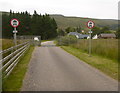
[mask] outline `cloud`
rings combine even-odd
[[[58,14],[56,13],[61,14],[69,16],[73,16],[86,17],[99,18],[110,19],[108,18],[113,19],[117,19],[118,13],[118,0],[16,0],[18,1],[14,0],[0,0],[0,11],[9,11],[11,9],[15,11],[24,11],[26,10],[30,12],[31,13],[33,13],[34,10],[37,10],[38,13],[43,13],[41,14],[47,13],[56,14]]]

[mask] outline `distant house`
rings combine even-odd
[[[38,37],[34,37],[34,41],[39,41]]]
[[[86,38],[89,39],[91,37],[89,36]]]
[[[81,34],[77,32],[71,32],[67,34],[70,35],[74,36],[79,39],[81,36]]]
[[[90,35],[82,34],[82,39],[87,39],[89,36]]]
[[[112,33],[113,34],[104,33],[97,36],[99,37],[97,38],[102,39],[115,39],[116,37],[116,35]]]
[[[93,36],[92,39],[98,39],[98,35],[97,34]]]
[[[81,39],[87,39],[88,35],[77,33],[79,32],[71,32],[67,34],[70,35],[76,36],[76,38]]]

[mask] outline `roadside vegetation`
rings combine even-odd
[[[53,39],[51,39],[41,40],[41,42],[51,41],[55,39],[54,37]]]
[[[34,46],[30,46],[29,50],[26,51],[26,52],[21,58],[19,62],[15,68],[14,68],[12,72],[7,78],[3,79],[3,89],[4,93],[6,91],[20,91],[20,87],[21,88],[24,77],[27,70],[28,65],[33,51],[34,50]],[[14,46],[14,41],[11,39],[1,39],[2,43],[1,48],[2,46],[2,50],[4,50],[13,46]],[[19,44],[24,42],[26,41],[17,40],[17,44]],[[8,55],[7,53],[6,55],[2,55],[4,56]],[[8,52],[9,54],[12,52]]]
[[[109,58],[109,59],[117,61],[118,59],[118,39],[95,39],[97,40],[92,40],[92,54],[98,55],[104,57]],[[89,40],[87,39],[77,39],[76,37],[72,36],[63,36],[65,37],[58,38],[57,41],[57,45],[68,46],[70,46],[74,48],[79,49],[84,52],[88,53]]]
[[[69,53],[77,57],[81,60],[85,62],[98,69],[106,74],[111,77],[117,80],[118,80],[118,63],[113,60],[108,59],[97,55],[92,55],[92,57],[88,57],[90,56],[86,53],[80,50],[81,49],[74,48],[70,46],[62,46],[63,49]]]
[[[14,44],[12,39],[2,39],[2,50],[12,47]]]
[[[88,52],[88,43],[89,43],[87,39],[76,39],[75,37],[71,36],[63,36],[65,37],[58,38],[56,42],[57,42],[57,45],[59,45],[66,51],[70,53],[87,63],[93,66],[94,67],[95,67],[103,72],[108,75],[115,79],[118,79],[118,39],[102,39],[92,40],[92,55],[93,56],[89,57]]]
[[[0,39],[2,42],[1,41],[2,45],[1,43],[2,50],[4,50],[13,46],[14,46],[14,42],[13,39]],[[26,41],[17,40],[17,44],[19,44],[24,42]]]
[[[19,89],[21,89],[25,74],[28,68],[28,66],[32,53],[34,49],[34,46],[31,45],[29,50],[27,50],[25,54],[23,55],[25,56],[22,56],[19,62],[12,72],[7,78],[3,80],[3,90],[4,92],[9,91],[16,91],[16,92],[21,90]],[[2,43],[1,45],[2,49],[3,50],[4,50],[13,46],[14,46],[14,41],[11,39],[1,39]],[[17,40],[17,44],[23,43],[23,41],[19,40]],[[52,40],[54,39],[49,39],[51,40],[43,40],[40,42],[43,42]],[[11,53],[10,51],[9,54]],[[7,55],[2,55],[5,56]]]
[[[3,81],[3,91],[16,91],[17,92],[18,90],[19,92],[22,86],[23,80],[26,72],[28,68],[28,66],[32,53],[34,49],[34,48],[32,45],[29,50],[27,50],[25,54],[24,53],[24,57],[23,55],[22,57],[17,65],[13,70],[11,74]]]

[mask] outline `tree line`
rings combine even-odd
[[[57,30],[56,32],[57,26],[56,21],[47,14],[44,15],[38,14],[35,10],[33,15],[29,15],[31,14],[27,12],[27,11],[19,13],[20,12],[14,13],[14,11],[11,11],[11,9],[9,13],[2,13],[2,34],[3,38],[9,38],[13,37],[13,28],[10,24],[10,20],[14,18],[18,19],[20,21],[20,25],[17,27],[17,31],[18,31],[17,35],[34,35],[41,36],[43,40],[44,39],[48,39],[53,38],[57,36]]]

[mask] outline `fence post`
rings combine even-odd
[[[0,16],[0,21],[1,19],[0,24],[0,39],[2,39],[2,16]],[[2,92],[2,71],[0,71],[0,93]],[[2,40],[0,40],[0,51],[2,51]],[[0,59],[2,59],[2,54],[0,54]],[[2,64],[0,64],[0,70],[2,68]],[[2,12],[0,12],[0,15],[2,15]]]
[[[16,35],[17,31],[15,27],[14,29],[14,43],[16,47],[17,44],[17,40]]]
[[[62,45],[61,43],[62,39],[61,41],[61,36],[59,36],[60,46]]]
[[[70,45],[70,35],[68,38],[68,45]]]
[[[0,89],[0,93],[2,92],[2,70],[0,70]],[[0,61],[2,58],[2,53],[0,53]],[[2,46],[0,46],[0,52],[2,50]],[[2,68],[2,64],[0,64],[0,69]],[[0,42],[2,45],[2,41],[0,41]]]
[[[92,50],[91,43],[91,36],[92,32],[90,28],[89,35],[89,56],[91,56],[91,48]]]

